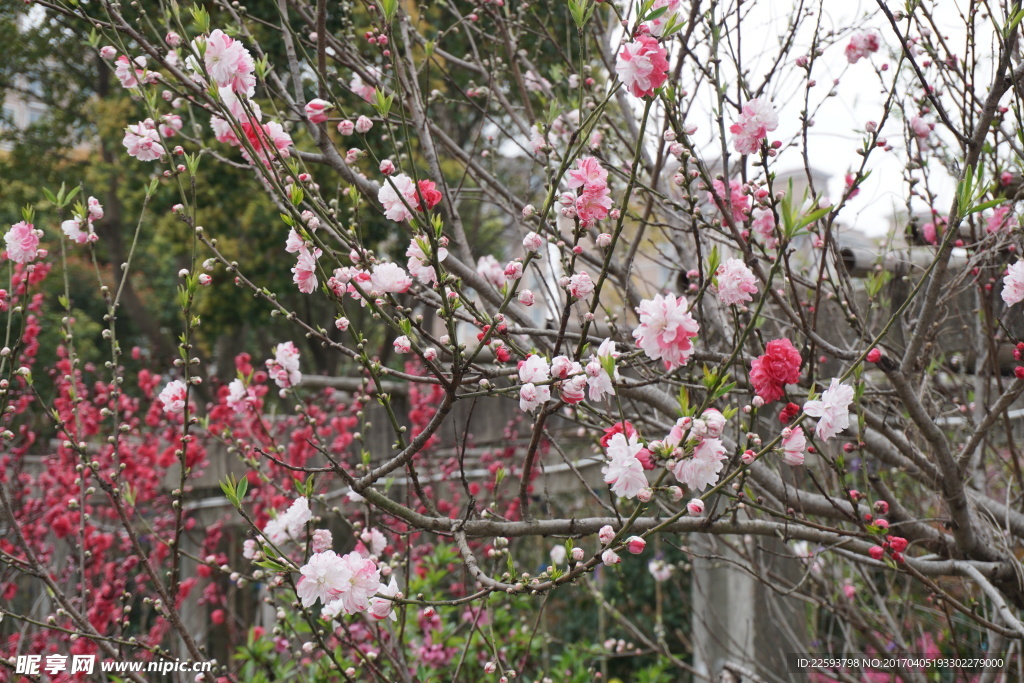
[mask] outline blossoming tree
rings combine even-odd
[[[37,358],[41,282],[59,276],[68,258],[94,258],[103,206],[72,178],[6,230],[5,346],[1,349],[3,563],[6,675],[18,676],[16,654],[77,654],[206,660],[213,656],[182,615],[190,598],[241,627],[237,655],[200,680],[240,680],[587,680],[612,657],[653,657],[646,681],[708,676],[736,663],[713,661],[664,629],[665,583],[702,557],[690,535],[721,539],[721,557],[772,589],[813,606],[815,619],[796,626],[792,652],[827,637],[836,651],[1019,655],[1024,632],[1022,472],[1013,407],[1024,389],[1018,305],[1024,298],[1016,204],[1024,66],[1018,65],[1020,4],[987,5],[953,27],[938,2],[886,3],[832,30],[835,3],[798,4],[776,23],[782,38],[749,54],[767,19],[746,4],[666,0],[631,2],[332,3],[285,0],[261,5],[36,1],[42,18],[74,25],[143,112],[123,133],[123,154],[153,171],[145,197],[175,196],[174,213],[191,232],[191,263],[180,272],[178,352],[128,377],[117,325],[123,279],[99,277],[107,358],[99,364],[81,362],[68,283],[56,304],[66,311],[57,358]],[[249,271],[244,247],[224,248],[231,227],[206,228],[195,188],[222,165],[244,168],[280,212],[280,259],[291,262],[295,290],[330,304],[330,319],[290,306]],[[195,308],[215,279],[230,281],[292,327],[268,359],[216,358],[238,372],[221,386],[196,351],[203,323]],[[609,640],[607,657],[554,658],[537,637],[541,617],[520,629],[508,614],[541,615],[549,601],[580,593],[598,604]],[[847,181],[837,189],[814,184],[815,120],[837,102],[854,111],[860,125],[835,144]],[[869,257],[843,245],[864,204],[861,192],[897,198],[902,211]],[[604,586],[651,575],[658,588],[637,619],[608,601]],[[197,484],[219,457],[234,464],[215,496],[231,509],[213,525],[198,522],[207,502]],[[505,447],[479,455],[471,435],[482,415],[501,416]],[[339,377],[309,376],[309,348],[344,359]],[[229,592],[258,584],[261,614],[234,614]],[[548,475],[558,468],[572,481],[560,499],[549,492]],[[797,573],[767,570],[764,553],[788,556]],[[501,240],[471,240],[484,222],[500,225]],[[248,537],[239,549],[224,536],[227,524],[241,525]],[[53,373],[54,395],[40,393],[34,376]],[[880,188],[869,176],[894,170],[899,180]],[[919,668],[894,666],[901,679],[925,680]],[[371,225],[385,225],[388,239],[371,241]],[[874,88],[882,97],[865,105],[858,93]],[[130,239],[145,241],[143,212]]]

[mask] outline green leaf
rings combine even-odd
[[[248,487],[248,479],[246,476],[242,476],[239,480],[237,485],[235,489],[236,501],[241,501],[244,497]]]
[[[796,226],[794,232],[799,230],[813,223],[829,213],[832,209],[832,206],[828,206],[812,211],[803,217]]]
[[[1007,198],[997,198],[974,206],[964,213],[964,217],[991,208],[1007,201]]]
[[[387,23],[390,23],[394,18],[397,12],[399,5],[398,0],[380,0],[380,6]]]
[[[712,249],[709,255],[707,272],[709,277],[715,274],[721,261],[720,253],[716,244]]]
[[[386,96],[377,88],[374,93],[374,106],[378,113],[382,118],[386,118],[390,111],[394,99],[394,95]]]

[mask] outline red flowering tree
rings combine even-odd
[[[66,183],[6,230],[5,345],[0,349],[3,677],[93,680],[59,657],[203,664],[196,680],[590,680],[610,672],[640,680],[770,675],[784,653],[925,654],[929,657],[802,666],[822,679],[887,673],[922,681],[928,671],[967,668],[957,657],[1016,662],[1024,635],[1022,471],[1016,440],[1017,401],[1023,391],[1019,204],[1020,4],[953,17],[938,2],[884,3],[863,16],[826,4],[780,17],[744,4],[645,2],[326,3],[295,0],[246,6],[217,0],[197,5],[39,0],[26,20],[63,22],[81,34],[142,112],[123,135],[124,161],[153,169],[145,200],[174,197],[173,214],[189,229],[191,259],[170,299],[180,311],[176,358],[121,347],[117,319],[134,247],[115,281],[97,271],[105,359],[83,363],[66,261],[95,258],[102,189]],[[292,306],[253,274],[243,239],[205,226],[196,188],[223,165],[244,169],[279,210],[280,244],[297,292],[324,305]],[[214,280],[228,281],[292,327],[268,357],[200,358],[201,304]],[[57,358],[38,358],[39,313],[46,304],[64,311]],[[728,630],[738,613],[785,622],[768,646]],[[739,568],[756,600],[712,588],[717,565]],[[334,376],[311,374],[311,351],[340,359]],[[598,614],[599,631],[573,623],[574,606]],[[693,611],[692,628],[666,628],[679,606]],[[825,183],[811,159],[823,159],[844,183]],[[885,231],[876,212],[881,202],[898,207]],[[826,138],[814,124],[852,115]],[[220,384],[212,364],[236,368],[234,380]],[[48,278],[64,293],[48,304],[41,293]],[[750,46],[770,26],[780,42]],[[145,212],[129,240],[147,240]],[[128,374],[126,354],[147,367]]]

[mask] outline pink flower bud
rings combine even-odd
[[[354,132],[355,124],[351,121],[346,119],[338,123],[337,129],[340,134],[345,136],[350,135]]]
[[[670,497],[673,502],[677,502],[681,500],[683,496],[683,492],[681,488],[677,486],[669,486],[668,490]]]
[[[607,545],[613,540],[615,536],[615,532],[613,528],[609,525],[604,525],[599,531],[599,539],[602,545]]]
[[[530,232],[523,240],[523,247],[529,252],[535,253],[539,251],[544,242],[543,238],[535,232]]]
[[[305,113],[307,118],[311,123],[318,124],[327,121],[328,117],[327,111],[331,105],[326,101],[316,97],[305,105]]]
[[[395,166],[393,162],[389,159],[384,159],[380,164],[379,170],[384,176],[388,176],[395,172]]]
[[[424,358],[428,361],[433,361],[437,359],[438,354],[436,349],[432,347],[428,347],[424,352]]]
[[[649,503],[653,498],[653,490],[648,487],[644,487],[639,490],[637,494],[638,500],[643,503]]]
[[[867,361],[873,363],[877,363],[880,361],[882,354],[879,348],[872,348],[868,353],[866,357]]]
[[[596,239],[596,245],[602,248],[607,248],[611,244],[612,240],[612,236],[607,233],[600,233]]]
[[[884,550],[881,546],[872,546],[869,550],[869,554],[872,558],[876,560],[880,560],[884,555]]]
[[[117,55],[117,51],[114,47],[110,46],[105,46],[100,49],[100,54],[103,59],[110,60],[114,59]]]
[[[496,664],[492,661],[487,661],[483,667],[486,674],[493,674],[496,670]]]
[[[212,282],[212,277],[205,273],[198,275],[198,283],[202,286],[209,286]]]
[[[698,498],[695,498],[690,500],[687,505],[687,509],[690,515],[695,517],[699,517],[703,515],[705,510],[705,505],[704,501]]]
[[[347,317],[342,316],[337,319],[335,323],[336,327],[341,331],[345,331],[349,328],[350,322]]]
[[[887,514],[889,510],[889,506],[887,502],[883,500],[879,500],[874,503],[873,507],[876,513],[881,514]]]
[[[574,547],[571,554],[573,561],[577,562],[581,562],[585,556],[584,550],[580,547]]]
[[[165,36],[165,41],[169,46],[174,47],[180,45],[181,39],[180,35],[173,31],[169,31]]]
[[[636,555],[641,554],[644,550],[646,546],[646,541],[642,538],[638,536],[631,536],[627,541],[626,547],[629,553]]]
[[[534,295],[530,289],[524,289],[518,293],[518,298],[519,302],[526,306],[532,306],[534,302]]]
[[[361,115],[357,120],[355,124],[355,131],[361,134],[365,134],[371,129],[373,125],[373,121],[367,117]]]
[[[511,261],[504,267],[504,276],[507,281],[514,281],[520,279],[523,274],[523,264],[519,261]]]
[[[404,335],[402,335],[395,340],[393,344],[394,348],[396,352],[404,354],[409,352],[411,348],[411,343],[408,337]]]
[[[603,552],[601,557],[602,561],[605,565],[613,565],[621,563],[621,558],[613,551],[610,549],[608,549]]]
[[[536,213],[536,208],[532,204],[528,204],[522,208],[522,214],[524,218],[528,218],[532,216]]]

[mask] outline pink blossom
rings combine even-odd
[[[574,201],[575,210],[581,221],[586,224],[605,218],[612,205],[610,194],[607,184],[608,171],[601,166],[597,158],[589,156],[577,159],[577,168],[568,172],[569,178],[567,184],[568,189],[582,189]]]
[[[912,133],[920,142],[923,146],[927,146],[935,124],[930,124],[926,122],[919,116],[915,116],[910,119],[909,123]]]
[[[305,108],[305,114],[308,120],[314,124],[319,124],[327,121],[329,117],[327,111],[331,106],[329,102],[319,98],[316,98],[306,103]]]
[[[302,375],[299,369],[299,361],[300,353],[292,342],[288,341],[276,346],[274,350],[275,358],[266,361],[269,374],[282,389],[298,385],[301,381]]]
[[[572,375],[579,374],[582,370],[580,364],[563,355],[561,355],[552,359],[550,370],[552,377],[559,379],[565,379]]]
[[[536,232],[530,232],[523,240],[523,247],[529,252],[534,253],[538,252],[544,243],[544,239]]]
[[[650,96],[663,85],[667,78],[668,64],[666,49],[654,38],[647,35],[639,35],[635,41],[625,45],[619,54],[616,69],[619,78],[633,95],[640,98]]]
[[[207,72],[218,87],[225,87],[239,93],[245,93],[251,97],[255,89],[255,65],[249,51],[238,41],[233,39],[217,28],[207,38],[204,60]]]
[[[573,405],[582,402],[585,396],[585,392],[587,385],[587,378],[582,375],[578,375],[567,380],[558,383],[559,397],[568,404]]]
[[[589,399],[593,402],[601,401],[606,395],[615,395],[614,380],[619,378],[618,371],[614,366],[614,361],[619,355],[615,349],[615,342],[610,338],[604,340],[585,368],[587,380]],[[608,374],[605,364],[611,358],[614,375],[614,378]]]
[[[341,558],[341,562],[348,570],[348,577],[332,595],[334,599],[326,605],[323,611],[323,616],[328,619],[332,619],[342,614],[350,615],[367,610],[370,606],[370,598],[380,590],[380,570],[372,560],[363,557],[356,552],[351,552]]]
[[[102,206],[96,198],[89,196],[87,203],[87,207],[88,219],[92,221],[101,220],[104,216],[104,210]]]
[[[505,282],[504,269],[493,255],[488,254],[479,258],[476,267],[476,272],[485,280],[496,287],[501,287]]]
[[[987,219],[986,230],[989,234],[1005,231],[1010,225],[1011,205],[1005,205],[996,208],[992,215]]]
[[[648,562],[648,570],[656,582],[660,583],[668,580],[672,575],[674,568],[673,566],[660,559],[656,559]]]
[[[568,288],[570,295],[578,299],[586,298],[595,292],[595,286],[591,279],[586,271],[582,271],[570,277]]]
[[[867,31],[853,35],[845,50],[845,54],[847,59],[850,64],[856,64],[861,58],[865,58],[879,49],[879,39],[878,35],[871,31]]]
[[[550,367],[547,361],[544,357],[534,353],[522,362],[518,370],[520,381],[526,383],[530,382],[535,383],[547,382],[550,378]]]
[[[99,52],[101,57],[106,60],[110,60],[114,58],[117,54],[117,50],[112,46],[108,46],[101,47]]]
[[[187,393],[186,385],[181,380],[173,380],[166,385],[159,395],[159,399],[163,405],[165,412],[169,415],[178,415],[184,412]]]
[[[35,230],[33,224],[22,221],[11,226],[4,238],[7,249],[7,258],[16,263],[24,264],[35,260],[38,256],[41,231]]]
[[[692,456],[678,460],[672,471],[678,480],[692,490],[699,491],[710,485],[714,485],[717,481],[725,459],[725,447],[719,439],[705,438],[697,445]]]
[[[826,441],[846,429],[849,425],[849,406],[854,397],[854,389],[848,385],[841,383],[838,378],[833,378],[828,389],[823,392],[820,400],[807,401],[802,408],[807,415],[818,418],[818,423],[815,430],[818,437]]]
[[[513,282],[522,278],[523,274],[523,263],[518,260],[514,260],[505,265],[504,272],[505,280],[509,282]]]
[[[646,541],[642,538],[638,536],[632,536],[627,539],[626,547],[629,553],[636,555],[641,554],[644,550],[646,546]]]
[[[772,402],[781,399],[784,393],[784,385],[798,382],[802,360],[799,353],[788,338],[784,338],[770,341],[766,346],[766,353],[752,362],[750,376],[751,383],[757,395],[761,397],[765,402]]]
[[[732,219],[735,223],[743,223],[747,218],[751,204],[751,199],[744,184],[739,180],[732,180],[729,184],[729,196],[726,200],[726,188],[723,180],[715,179],[713,183],[714,192],[708,192],[707,200],[723,211],[728,203]]]
[[[530,289],[524,289],[519,292],[517,296],[518,301],[524,305],[529,307],[533,305],[535,299],[534,295]]]
[[[1011,306],[1024,300],[1024,261],[1018,261],[1009,266],[1003,280],[1003,285],[1001,295],[1007,306]]]
[[[92,230],[92,226],[90,221],[83,220],[82,216],[76,216],[73,218],[62,222],[61,229],[70,241],[80,244],[84,244],[91,241],[95,241],[99,238]]]
[[[346,587],[351,585],[353,574],[350,564],[332,550],[327,550],[312,555],[304,566],[300,570],[301,576],[296,585],[296,593],[302,602],[303,606],[307,608],[319,601],[326,605],[333,600],[344,591]]]
[[[733,141],[735,150],[740,154],[752,154],[757,152],[762,142],[767,136],[768,132],[776,130],[779,122],[777,113],[771,102],[757,97],[748,101],[743,105],[739,121],[730,127],[730,132],[736,136]]]
[[[532,383],[526,383],[520,389],[520,408],[525,412],[531,412],[541,405],[547,402],[550,398],[550,387],[546,385],[538,386]]]
[[[373,102],[375,97],[376,88],[372,85],[366,83],[362,78],[360,74],[355,73],[350,81],[349,88],[357,95],[367,102]],[[375,67],[370,66],[368,70],[375,79],[379,79],[381,75],[379,70]]]
[[[255,402],[256,398],[255,390],[251,387],[247,388],[241,379],[235,378],[228,386],[228,394],[226,400],[226,405],[236,413],[242,413],[246,411],[249,405]]]
[[[291,137],[283,128],[280,123],[273,121],[262,125],[251,120],[242,123],[242,129],[250,146],[256,151],[257,156],[263,164],[267,166],[278,157],[287,158],[291,155],[288,148],[293,144]],[[242,154],[249,162],[253,161],[246,147],[242,147]]]
[[[656,0],[651,7],[652,10],[657,10],[663,8],[667,8],[666,12],[660,16],[652,20],[647,21],[643,25],[651,35],[661,37],[670,23],[674,20],[678,26],[680,22],[680,13],[682,6],[682,0]]]
[[[129,155],[143,161],[151,161],[159,159],[166,152],[161,144],[159,134],[154,128],[146,126],[143,121],[129,126],[125,130],[125,135],[123,139],[123,143]]]
[[[394,263],[387,262],[375,265],[371,273],[370,290],[379,295],[390,293],[405,293],[412,284],[412,281],[401,267]]]
[[[383,533],[377,528],[372,528],[361,533],[355,550],[363,557],[380,556],[385,550],[387,546],[387,540]]]
[[[660,294],[649,300],[643,300],[636,310],[639,315],[640,324],[631,334],[648,357],[654,360],[662,359],[669,371],[687,364],[688,359],[694,352],[692,341],[699,331],[699,325],[688,311],[688,304],[685,298],[681,296],[677,298],[672,294],[664,296]]]
[[[373,126],[373,121],[364,115],[360,115],[355,123],[355,131],[361,134],[364,134],[370,131]]]
[[[764,208],[754,208],[751,214],[751,225],[753,229],[765,243],[766,248],[770,249],[774,249],[778,241],[775,235],[776,220],[773,213],[770,209]]]
[[[298,540],[302,534],[305,526],[312,518],[308,498],[300,497],[293,502],[287,511],[277,514],[265,524],[263,532],[270,542],[276,545],[280,545],[288,540]]]
[[[403,335],[395,339],[393,345],[396,352],[402,354],[409,353],[411,349],[411,344],[410,340],[407,336]]]
[[[411,275],[425,284],[434,284],[437,280],[436,272],[424,253],[420,243],[428,244],[426,236],[420,236],[412,238],[405,254],[408,259],[408,270]],[[440,246],[437,251],[438,261],[442,262],[448,257],[448,250]]]
[[[316,275],[316,264],[317,260],[322,253],[320,249],[315,249],[311,250],[303,248],[298,253],[298,257],[296,265],[292,270],[294,283],[298,286],[299,291],[306,294],[310,294],[316,289],[318,282]]]
[[[730,258],[720,265],[716,272],[719,299],[723,304],[730,305],[741,304],[752,300],[750,295],[757,293],[756,279],[753,273],[740,259]]]
[[[173,137],[179,131],[183,128],[183,122],[180,115],[174,114],[169,114],[161,117],[161,122],[158,129],[160,134],[165,138]]]
[[[285,248],[286,253],[298,253],[307,247],[305,240],[300,236],[296,230],[293,227],[289,232]]]
[[[382,184],[378,192],[378,200],[385,209],[385,216],[394,222],[401,222],[411,219],[414,215],[409,209],[416,210],[419,205],[415,184],[411,178],[405,174],[398,174]]]
[[[783,432],[782,444],[783,450],[783,461],[787,464],[793,466],[803,465],[805,458],[804,452],[806,447],[806,439],[802,427],[796,427],[792,429],[786,428]]]
[[[382,620],[388,618],[392,620],[397,620],[397,616],[394,611],[396,603],[388,598],[397,597],[401,597],[401,593],[394,575],[392,575],[387,586],[383,586],[377,590],[377,595],[382,597],[374,597],[370,599],[368,615],[375,620]]]
[[[718,409],[710,408],[702,413],[701,418],[705,426],[706,435],[712,438],[719,438],[722,434],[727,423],[725,416]]]
[[[136,57],[135,60],[131,60],[126,55],[122,55],[116,60],[115,75],[118,79],[124,88],[131,88],[139,85],[140,80],[144,78],[146,63],[145,57]]]
[[[938,227],[935,222],[928,222],[922,226],[921,235],[925,242],[932,245],[938,245]]]
[[[607,453],[610,462],[603,469],[605,483],[610,484],[612,492],[621,497],[630,498],[636,497],[639,491],[649,485],[642,464],[636,455],[643,449],[643,445],[638,443],[638,436],[634,433],[627,438],[622,432],[613,436],[609,443]]]
[[[614,565],[621,563],[621,559],[617,553],[610,549],[606,549],[601,555],[602,563],[609,566]]]
[[[332,534],[328,529],[315,529],[311,536],[311,548],[313,553],[320,553],[330,549],[333,543]]]
[[[534,354],[529,357],[519,366],[519,378],[524,384],[520,390],[520,408],[525,412],[531,412],[537,407],[550,399],[550,387],[546,384],[539,386],[535,384],[550,381],[550,370],[547,360],[541,356]]]

